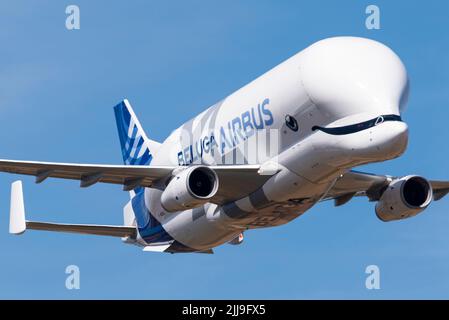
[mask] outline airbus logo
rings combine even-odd
[[[274,123],[274,119],[273,112],[268,108],[270,101],[267,97],[263,102],[254,107],[245,111],[231,120],[227,122],[227,126],[221,126],[218,130],[218,141],[214,132],[195,141],[177,153],[178,165],[183,166],[196,162],[202,159],[204,155],[210,153],[214,156],[214,152],[218,148],[221,156],[242,142],[254,135],[256,131],[266,128]]]

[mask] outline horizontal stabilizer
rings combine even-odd
[[[24,233],[27,229],[74,233],[96,235],[120,237],[124,238],[127,237],[135,239],[137,235],[137,231],[136,227],[130,226],[95,225],[85,224],[65,224],[42,222],[29,221],[25,220],[25,213],[22,183],[22,181],[15,181],[11,187],[10,221],[9,232],[16,235]]]
[[[40,222],[26,221],[26,228],[28,229],[61,232],[74,233],[96,235],[104,236],[123,237],[127,237],[136,238],[136,228],[134,227],[103,225],[74,224],[60,224],[54,223]]]

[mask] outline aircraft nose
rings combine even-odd
[[[384,152],[385,156],[389,156],[389,158],[394,158],[400,156],[406,149],[408,142],[408,125],[404,122],[391,122],[389,123],[384,123],[378,128],[380,129],[379,136],[379,142],[378,148]]]
[[[405,122],[397,121],[388,121],[375,126],[367,130],[362,131],[349,137],[344,142],[351,158],[355,160],[361,160],[365,162],[390,160],[399,156],[406,150],[408,142],[408,127]]]

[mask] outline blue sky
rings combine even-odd
[[[384,42],[399,54],[407,67],[411,81],[411,96],[404,118],[411,128],[408,151],[400,159],[361,168],[373,172],[400,175],[415,173],[434,179],[449,179],[448,159],[449,75],[449,34],[447,27],[448,1],[409,2],[405,1],[262,1],[78,1],[17,1],[0,3],[0,157],[9,159],[120,164],[121,158],[112,107],[124,97],[129,99],[147,132],[153,139],[162,140],[175,128],[201,111],[315,41],[335,35],[364,36]],[[247,232],[244,245],[218,247],[215,255],[187,254],[172,255],[143,253],[139,248],[123,245],[119,239],[32,231],[18,237],[8,235],[10,183],[18,177],[0,173],[0,298],[148,298],[152,299],[209,298],[283,298],[287,299],[330,298],[449,298],[449,199],[434,203],[426,212],[412,219],[385,224],[375,217],[373,203],[357,198],[344,206],[335,209],[330,202],[320,204],[290,224],[275,228]],[[100,184],[81,190],[75,181],[50,180],[36,186],[31,177],[23,177],[28,219],[59,222],[121,224],[123,207],[129,196],[118,186]],[[65,27],[65,7],[76,3],[81,11],[81,30],[68,31]],[[381,11],[381,30],[366,30],[365,25],[365,6],[377,4]],[[378,265],[381,272],[381,290],[365,289],[365,267],[372,264]],[[81,271],[81,290],[67,290],[65,268],[71,264],[78,265]]]

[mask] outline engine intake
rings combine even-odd
[[[169,212],[174,212],[197,207],[205,203],[216,194],[218,187],[218,177],[214,170],[205,166],[193,166],[185,169],[171,179],[161,196],[161,204],[164,209]]]
[[[427,208],[433,198],[433,194],[431,185],[427,179],[419,176],[410,175],[392,181],[384,192],[376,205],[375,211],[379,219],[383,221],[389,221],[405,219],[417,215]]]

